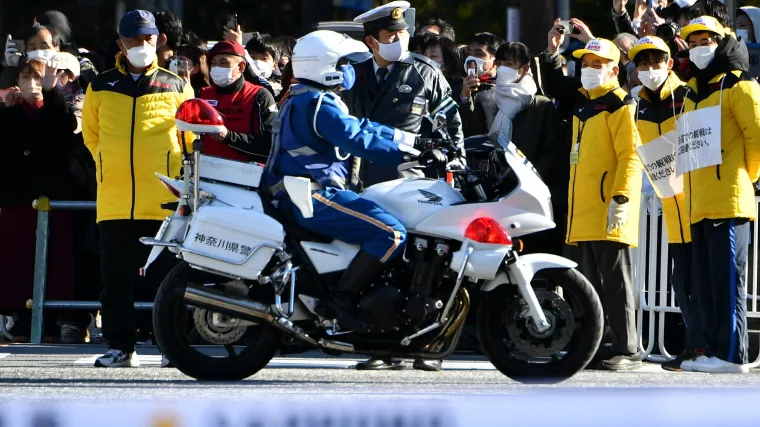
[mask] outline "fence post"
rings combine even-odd
[[[49,234],[49,217],[51,208],[49,199],[43,196],[33,202],[33,206],[38,212],[37,218],[35,260],[32,314],[32,319],[31,342],[34,344],[41,344],[43,332],[43,312],[46,292]]]

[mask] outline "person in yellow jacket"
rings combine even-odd
[[[161,184],[154,173],[176,176],[181,174],[181,150],[174,120],[175,111],[184,100],[192,98],[194,93],[190,84],[180,77],[158,67],[156,57],[157,29],[153,15],[148,11],[137,10],[126,13],[119,23],[119,53],[116,60],[117,67],[101,74],[91,83],[86,94],[83,109],[83,134],[85,144],[92,154],[97,166],[97,216],[101,237],[101,262],[103,289],[101,294],[103,334],[109,345],[108,353],[96,360],[95,366],[111,367],[136,366],[139,362],[134,354],[136,340],[135,299],[152,301],[158,284],[170,266],[171,258],[162,260],[144,281],[139,277],[140,268],[144,263],[151,249],[139,243],[139,237],[155,236],[167,212],[160,204],[176,200]],[[141,329],[149,329],[151,324],[149,315],[139,325]]]
[[[689,90],[685,103],[684,115],[679,121],[685,124],[683,132],[679,132],[678,153],[684,153],[682,166],[699,159],[684,176],[685,197],[689,201],[693,257],[693,275],[699,312],[703,317],[707,353],[695,359],[682,362],[682,369],[688,371],[741,373],[748,372],[748,343],[746,309],[746,274],[749,239],[749,222],[757,217],[753,185],[760,176],[760,87],[748,74],[746,52],[732,33],[712,17],[702,15],[681,30],[681,36],[689,45],[691,62],[699,69],[688,83]]]
[[[665,41],[655,36],[648,36],[639,40],[629,52],[629,56],[636,66],[639,78],[643,86],[638,96],[639,100],[636,121],[642,144],[651,142],[676,129],[676,120],[681,114],[688,89],[672,70],[674,63],[669,47]],[[687,335],[684,350],[676,359],[662,364],[663,369],[674,371],[680,370],[682,361],[699,357],[698,352],[705,347],[700,316],[696,315],[692,294],[691,261],[692,257],[689,206],[683,192],[661,200],[668,241],[669,260],[673,266],[671,284],[687,328]]]
[[[566,84],[547,84],[545,88],[550,96],[573,105],[573,127],[572,148],[569,154],[570,170],[567,243],[578,245],[580,250],[580,270],[594,286],[601,299],[607,322],[607,333],[596,358],[599,362],[598,367],[607,370],[631,370],[641,367],[641,357],[638,351],[632,280],[631,247],[637,245],[642,178],[642,166],[635,149],[640,143],[634,119],[636,103],[618,84],[620,51],[610,40],[590,38],[583,49],[576,50],[572,55],[582,61],[581,84],[565,79]],[[554,66],[544,76],[555,81],[563,79],[556,54],[564,36],[559,29],[558,19],[549,35],[549,46],[545,62],[553,62]],[[560,86],[566,89],[552,92]]]

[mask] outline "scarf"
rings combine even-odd
[[[494,91],[498,112],[492,124],[489,134],[490,139],[495,142],[503,141],[512,142],[512,122],[514,118],[532,102],[533,98],[537,92],[537,88],[534,80],[532,74],[528,73],[517,82],[513,83],[497,83],[492,90]]]

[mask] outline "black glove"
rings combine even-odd
[[[428,167],[446,165],[448,162],[448,160],[441,150],[435,149],[426,149],[420,154],[417,159],[418,162],[421,166]]]
[[[414,148],[420,151],[424,151],[430,149],[437,148],[440,144],[440,140],[432,138],[416,137],[415,141]]]

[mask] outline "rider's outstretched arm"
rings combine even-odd
[[[337,146],[342,151],[355,155],[369,161],[394,167],[402,163],[405,154],[420,154],[414,147],[414,136],[386,126],[364,119],[360,119],[347,113],[329,96],[324,96],[317,110],[318,100],[314,100],[310,106],[313,112],[309,116],[315,118],[311,124],[317,135]]]

